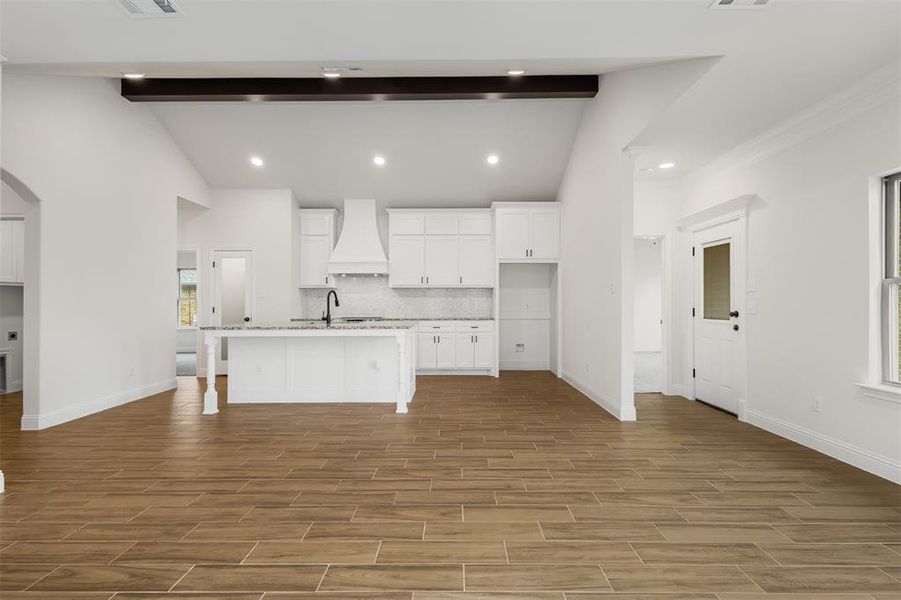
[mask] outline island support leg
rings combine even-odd
[[[407,359],[406,346],[406,334],[400,333],[396,338],[398,349],[398,378],[397,407],[396,412],[400,414],[404,414],[408,412],[407,403],[407,374],[406,363]]]
[[[203,412],[204,415],[218,414],[218,396],[215,385],[216,383],[216,344],[217,338],[213,336],[208,336],[205,341],[206,343],[206,390],[204,395]]]

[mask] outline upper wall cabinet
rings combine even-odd
[[[335,243],[337,220],[337,211],[333,209],[300,209],[299,214],[300,223],[299,266],[299,288],[315,288],[330,287],[334,285],[333,276],[328,273],[328,261]]]
[[[19,284],[24,283],[24,219],[2,219],[0,223],[0,283]]]
[[[494,287],[495,262],[491,212],[486,209],[474,210],[423,210],[389,209],[389,286],[394,287]]]
[[[560,204],[552,202],[537,202],[533,203],[494,203],[492,207],[495,215],[495,223],[497,255],[498,260],[529,262],[554,262],[560,259]]]

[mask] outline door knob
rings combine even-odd
[[[731,311],[730,310],[729,316],[735,318],[739,317],[739,311],[735,310]]]
[[[244,322],[248,322],[250,321],[250,317],[244,317]]]
[[[732,326],[734,331],[739,331],[739,325],[736,324]]]

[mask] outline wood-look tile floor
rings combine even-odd
[[[0,499],[0,597],[153,599],[158,597],[298,600],[302,598],[397,600],[672,600],[705,599],[885,600],[901,598],[901,488],[758,429],[701,404],[657,395],[638,396],[639,423],[621,423],[549,373],[507,373],[499,379],[472,377],[421,377],[409,415],[397,415],[389,404],[225,406],[217,416],[201,416],[202,381],[183,377],[175,390],[41,432],[20,432],[21,395],[0,397],[0,466],[8,478],[8,491]]]

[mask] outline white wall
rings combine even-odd
[[[692,60],[615,73],[602,77],[598,94],[586,107],[559,194],[563,207],[563,360],[563,377],[620,419],[634,420],[632,354],[632,314],[633,162],[623,150],[657,115],[709,68],[710,60]]]
[[[274,324],[283,323],[300,314],[299,294],[294,271],[295,204],[291,190],[212,190],[210,208],[197,207],[182,201],[178,211],[178,247],[200,249],[199,281],[199,310],[198,321],[201,326],[210,324],[211,290],[211,250],[253,250],[253,272],[254,284],[253,317],[256,324]]]
[[[40,301],[36,303],[40,371],[30,397],[27,369],[24,428],[44,428],[174,387],[172,308],[172,273],[176,243],[176,199],[179,195],[207,204],[207,186],[145,105],[130,104],[119,96],[116,81],[81,78],[11,75],[4,72],[2,91],[3,169],[26,185],[40,201],[39,275]]]
[[[824,131],[810,125],[791,131],[797,143],[763,159],[705,170],[686,185],[686,214],[747,194],[757,194],[762,202],[749,214],[749,278],[759,290],[759,312],[744,318],[748,344],[748,391],[746,420],[901,483],[901,404],[864,397],[855,384],[868,380],[870,299],[876,288],[868,279],[871,239],[868,228],[871,177],[901,167],[901,105],[896,84],[893,98],[874,105],[874,94],[863,95],[866,107],[850,101],[829,115],[831,123]],[[690,277],[689,252],[676,252],[674,279]],[[691,357],[684,355],[673,357],[681,365],[675,373],[689,374]],[[690,291],[683,291],[673,306],[676,312],[690,301]],[[823,397],[823,412],[812,411],[813,396]],[[851,118],[839,119],[838,113],[849,113]]]
[[[552,303],[556,296],[556,288],[554,284],[555,266],[548,264],[501,264],[499,271],[499,327],[498,344],[500,368],[506,370],[550,370],[553,350],[556,345],[552,325],[556,318]]]

